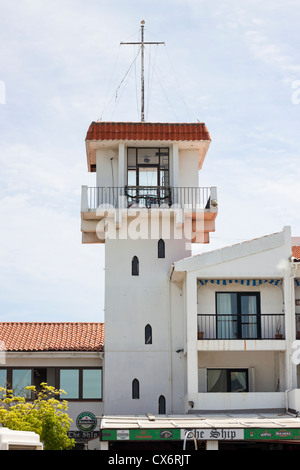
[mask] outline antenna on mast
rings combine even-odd
[[[144,50],[145,44],[153,44],[157,45],[162,44],[166,44],[163,42],[145,42],[144,39],[144,28],[145,22],[143,19],[141,22],[141,41],[139,42],[122,42],[119,44],[124,45],[141,45],[141,121],[144,122],[145,120],[145,106],[144,87]]]

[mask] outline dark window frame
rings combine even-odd
[[[78,385],[78,390],[79,398],[68,398],[68,395],[62,394],[60,397],[61,400],[65,400],[69,402],[77,402],[82,401],[87,402],[96,401],[103,402],[103,367],[86,367],[82,366],[80,367],[57,367],[55,373],[56,371],[56,380],[57,388],[60,389],[60,372],[63,370],[79,370]],[[101,386],[100,390],[101,394],[101,398],[83,398],[83,370],[101,370]]]
[[[214,392],[208,391],[208,393],[243,393],[241,392],[232,392],[231,388],[232,386],[231,378],[230,377],[231,373],[236,372],[244,372],[246,375],[246,390],[243,392],[249,392],[249,369],[247,368],[218,368],[214,367],[216,368],[208,368],[207,371],[214,370],[219,370],[226,371],[227,388],[227,392]]]
[[[128,183],[128,173],[130,170],[136,172],[135,181],[135,186],[140,186],[139,181],[139,168],[143,168],[147,167],[152,168],[157,168],[157,186],[161,186],[161,171],[167,171],[168,177],[168,182],[167,187],[169,187],[170,179],[170,151],[169,147],[127,147],[127,185]],[[149,163],[145,162],[141,163],[138,163],[138,151],[141,150],[158,150],[158,163]],[[129,151],[135,150],[135,168],[129,166],[128,161],[128,157]],[[162,167],[161,162],[162,153],[167,153],[168,163],[168,168],[166,169]]]
[[[216,335],[217,339],[261,339],[261,300],[260,291],[253,291],[255,292],[247,291],[217,291],[215,294],[215,307],[217,326],[216,331]],[[218,294],[233,294],[237,296],[237,313],[232,315],[232,317],[236,317],[237,327],[237,337],[230,337],[226,338],[219,334],[218,329],[218,316],[224,316],[226,315],[218,312]],[[241,314],[241,300],[243,296],[254,296],[256,299],[256,328],[257,328],[255,337],[253,338],[243,334],[242,330],[243,324],[243,316],[248,316]],[[229,313],[227,317],[230,317]]]

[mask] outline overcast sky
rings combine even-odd
[[[136,46],[120,46],[120,41],[139,41],[141,19],[145,21],[145,41],[164,41],[165,45],[146,47],[146,121],[195,122],[199,120],[206,123],[212,140],[199,180],[200,186],[217,186],[219,207],[215,233],[211,235],[211,245],[204,250],[221,247],[282,230],[285,225],[291,226],[293,236],[300,236],[299,202],[300,198],[300,56],[299,39],[300,0],[106,0],[0,0],[0,130],[0,216],[1,224],[0,247],[0,321],[103,321],[104,293],[104,256],[103,245],[81,245],[80,220],[80,201],[81,185],[95,186],[95,175],[87,173],[85,142],[87,129],[94,119],[138,121],[140,117],[139,86],[140,60],[133,61],[138,51]]]

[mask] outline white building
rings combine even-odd
[[[35,385],[38,389],[40,384],[44,382],[67,393],[57,397],[68,401],[68,414],[72,420],[69,435],[75,439],[78,447],[85,447],[89,449],[99,448],[99,422],[97,417],[103,414],[103,382],[102,378],[103,364],[104,323],[66,322],[0,322],[0,387],[13,389],[15,396],[21,396],[30,401],[35,398],[30,391],[26,390],[27,386]]]
[[[176,284],[177,295],[181,290],[186,292],[183,309],[186,313],[186,334],[184,347],[187,359],[185,412],[189,410],[188,403],[192,404],[194,410],[210,410],[241,411],[287,409],[300,410],[300,403],[298,394],[297,361],[292,358],[297,346],[296,339],[295,293],[299,297],[297,278],[300,274],[299,265],[291,261],[292,248],[290,229],[286,227],[283,231],[247,242],[196,256],[173,263],[170,279]],[[201,334],[197,340],[197,329]]]
[[[186,438],[185,429],[194,429],[198,441],[218,443],[219,436],[208,437],[207,432],[218,429],[231,442],[233,434],[240,440],[261,440],[260,428],[271,429],[268,440],[300,442],[300,421],[296,416],[300,408],[298,381],[296,313],[300,313],[299,266],[293,257],[290,229],[241,244],[191,257],[191,243],[209,243],[209,232],[214,231],[218,207],[216,188],[198,188],[198,177],[210,143],[209,133],[203,123],[194,124],[95,122],[89,128],[86,139],[88,170],[96,173],[96,188],[83,187],[81,210],[83,243],[105,243],[105,322],[104,417],[101,423],[103,448],[106,440],[111,446],[134,445],[134,440],[172,441],[173,445]],[[240,417],[238,421],[227,417],[238,412]]]
[[[88,449],[132,450],[137,449],[180,450],[189,446],[208,449],[237,447],[278,448],[297,445],[300,441],[300,267],[300,239],[292,239],[289,226],[279,232],[225,248],[192,256],[191,243],[209,243],[209,233],[214,230],[218,207],[216,188],[198,188],[198,177],[210,143],[209,134],[204,124],[98,123],[91,123],[86,139],[88,170],[95,173],[97,186],[93,188],[82,187],[81,219],[83,243],[105,243],[105,339],[103,323],[0,323],[0,385],[9,384],[17,394],[23,394],[25,386],[44,382],[66,391],[72,425],[71,435]]]

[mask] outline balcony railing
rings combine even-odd
[[[198,315],[198,339],[226,339],[230,340],[243,339],[285,339],[284,313],[280,314],[243,315],[222,314],[218,315],[212,314],[204,314]]]
[[[142,207],[146,208],[157,207],[167,207],[174,206],[189,209],[193,211],[200,210],[205,210],[209,211],[217,206],[216,187],[176,187],[154,186],[135,186],[113,187],[90,187],[84,186],[82,189],[82,210],[95,210],[102,205],[109,205],[115,208],[119,208]]]

